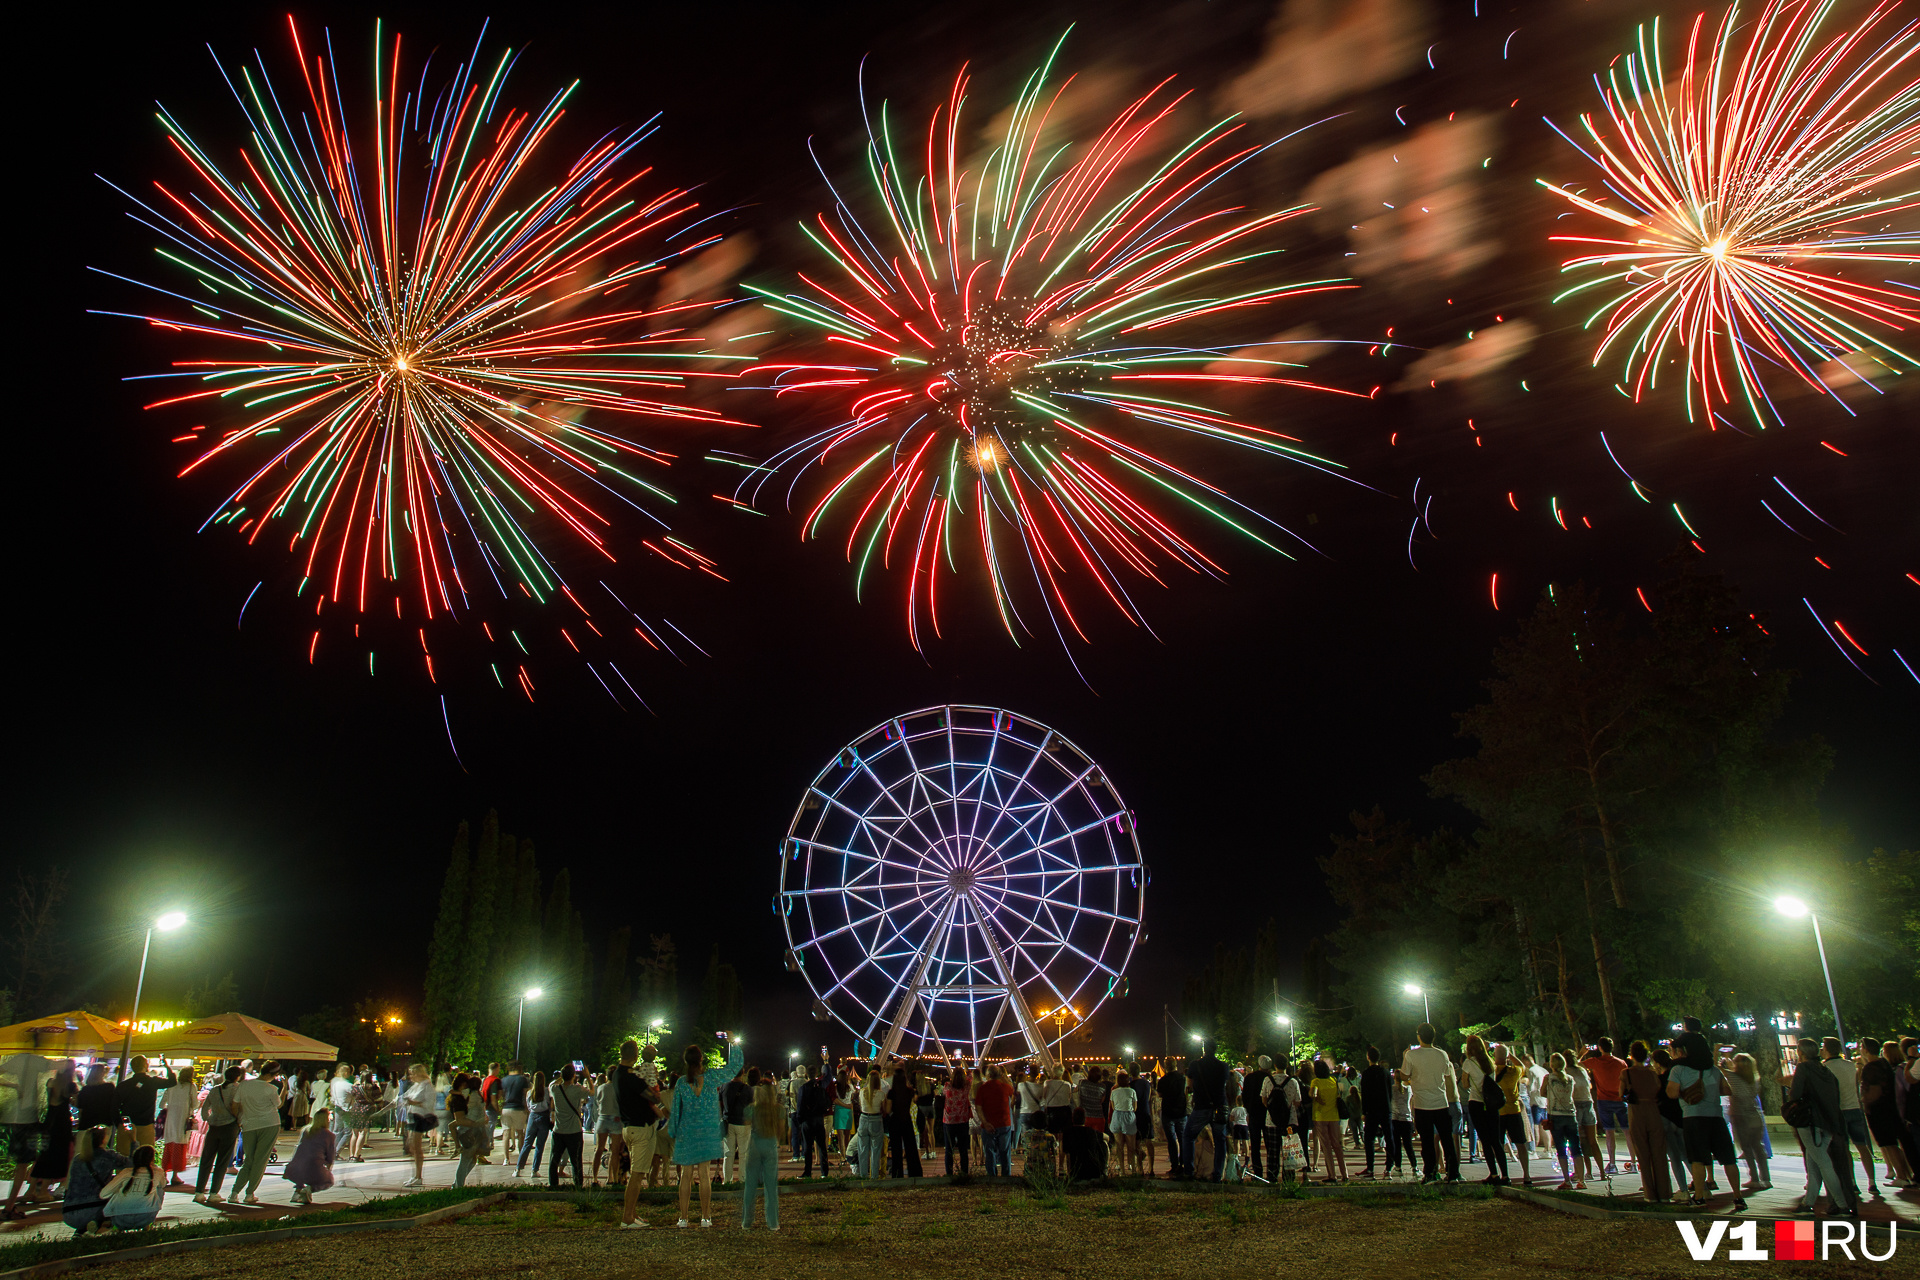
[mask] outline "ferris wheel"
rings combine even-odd
[[[990,1057],[1031,1054],[1051,1064],[1053,1047],[1110,996],[1125,993],[1127,963],[1140,939],[1147,874],[1131,814],[1106,774],[1081,750],[1048,726],[992,707],[939,706],[888,720],[845,748],[810,784],[783,841],[777,910],[786,929],[788,967],[803,974],[815,995],[815,1019],[838,1021],[882,1056],[902,1052],[979,1063]]]

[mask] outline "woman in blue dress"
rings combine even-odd
[[[700,1187],[701,1227],[711,1227],[711,1180],[708,1164],[723,1157],[725,1116],[723,1102],[724,1085],[740,1073],[743,1063],[742,1049],[724,1035],[727,1045],[726,1064],[713,1081],[708,1080],[704,1048],[690,1044],[684,1052],[685,1074],[674,1089],[668,1131],[673,1141],[672,1160],[679,1168],[679,1227],[687,1227],[690,1192],[696,1177]]]

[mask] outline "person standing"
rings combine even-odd
[[[88,1068],[84,1082],[75,1096],[77,1130],[82,1133],[105,1129],[111,1135],[120,1134],[122,1118],[114,1085],[107,1079],[108,1069],[106,1063],[96,1062]]]
[[[30,1176],[33,1185],[44,1191],[67,1178],[73,1153],[74,1104],[78,1095],[77,1072],[71,1060],[62,1060],[46,1082],[46,1112],[42,1131],[40,1148],[31,1165]]]
[[[820,1161],[820,1176],[825,1179],[830,1173],[825,1121],[831,1116],[833,1105],[831,1090],[825,1081],[814,1077],[807,1066],[798,1067],[800,1084],[798,1113],[802,1130],[802,1146],[804,1150],[803,1178],[812,1178],[814,1152],[818,1150]]]
[[[1610,1037],[1601,1036],[1583,1058],[1582,1063],[1589,1072],[1599,1128],[1605,1135],[1605,1175],[1610,1177],[1619,1172],[1616,1150],[1616,1132],[1628,1132],[1629,1118],[1621,1090],[1621,1081],[1628,1063],[1614,1054],[1614,1042]],[[1628,1160],[1628,1171],[1632,1171],[1632,1161]]]
[[[1628,1109],[1629,1146],[1640,1172],[1643,1198],[1656,1203],[1664,1203],[1672,1198],[1674,1185],[1669,1177],[1667,1137],[1659,1103],[1665,1098],[1663,1077],[1651,1066],[1649,1048],[1644,1040],[1636,1040],[1628,1048],[1629,1064],[1621,1079],[1622,1098]]]
[[[238,1082],[228,1106],[238,1121],[244,1154],[243,1166],[234,1183],[233,1200],[251,1204],[259,1204],[257,1193],[282,1122],[280,1104],[282,1092],[279,1063],[270,1061],[260,1064],[255,1078]]]
[[[550,1188],[558,1188],[562,1159],[571,1160],[575,1189],[583,1188],[582,1162],[584,1149],[585,1109],[589,1105],[590,1094],[585,1086],[577,1082],[575,1064],[567,1063],[562,1067],[558,1078],[550,1087],[553,1122],[552,1149],[548,1170]]]
[[[425,1064],[415,1062],[409,1067],[407,1087],[397,1095],[395,1105],[404,1109],[406,1120],[406,1141],[412,1158],[413,1176],[403,1185],[408,1188],[423,1188],[423,1161],[429,1137],[439,1128],[440,1093]],[[452,1093],[452,1083],[449,1078],[446,1092]]]
[[[639,1217],[639,1185],[653,1174],[653,1156],[660,1130],[660,1093],[638,1068],[639,1048],[634,1040],[624,1040],[620,1046],[620,1063],[611,1071],[615,1105],[620,1108],[620,1138],[625,1141],[629,1167],[626,1176],[626,1201],[620,1210],[620,1226],[632,1230],[646,1225]],[[659,1080],[659,1071],[655,1071],[652,1079]]]
[[[1095,1065],[1077,1087],[1077,1103],[1084,1126],[1104,1131],[1106,1124],[1108,1086],[1104,1078],[1104,1069]]]
[[[476,1098],[461,1090],[456,1090],[449,1097],[450,1126],[459,1158],[453,1185],[457,1188],[465,1187],[470,1173],[479,1159],[486,1142],[487,1126],[483,1118],[482,1104]]]
[[[765,1225],[768,1230],[778,1231],[778,1152],[787,1139],[787,1110],[772,1079],[761,1079],[758,1069],[754,1067],[746,1075],[751,1100],[747,1112],[750,1130],[747,1156],[743,1170],[741,1223],[743,1230],[751,1227],[756,1191],[763,1195]],[[906,1114],[908,1155],[913,1155],[917,1171],[917,1135],[912,1135],[911,1106]],[[910,1104],[913,1093],[903,1070],[896,1073],[893,1099],[904,1089]],[[892,1118],[900,1119],[899,1102],[895,1101]]]
[[[1871,1139],[1860,1098],[1857,1065],[1844,1054],[1844,1047],[1838,1037],[1828,1036],[1821,1041],[1821,1056],[1824,1066],[1835,1077],[1840,1099],[1840,1120],[1843,1142],[1850,1142],[1858,1153],[1866,1176],[1867,1188],[1866,1193],[1869,1198],[1880,1198]]]
[[[1390,1080],[1392,1125],[1387,1166],[1387,1172],[1390,1177],[1396,1175],[1401,1167],[1401,1158],[1404,1153],[1406,1171],[1409,1178],[1418,1174],[1418,1159],[1415,1153],[1411,1086],[1397,1077],[1397,1071]]]
[[[895,1070],[888,1098],[887,1126],[889,1176],[894,1178],[907,1177],[918,1178],[923,1176],[917,1120],[917,1097],[913,1082],[905,1066]]]
[[[1731,1128],[1749,1172],[1749,1182],[1745,1189],[1749,1193],[1770,1189],[1772,1185],[1764,1116],[1760,1108],[1756,1060],[1750,1054],[1738,1053],[1731,1060],[1732,1069],[1724,1074]]]
[[[1211,1168],[1206,1180],[1217,1182],[1222,1180],[1230,1140],[1227,1125],[1227,1090],[1228,1068],[1215,1054],[1215,1043],[1210,1037],[1201,1041],[1201,1054],[1187,1063],[1186,1075],[1192,1086],[1191,1108],[1186,1119],[1185,1136],[1188,1153],[1188,1177],[1200,1177],[1199,1171],[1192,1166],[1192,1150],[1203,1129],[1210,1131],[1213,1149]]]
[[[1687,1057],[1668,1072],[1667,1094],[1682,1103],[1683,1127],[1692,1175],[1690,1205],[1697,1207],[1708,1203],[1705,1194],[1708,1165],[1716,1161],[1721,1165],[1735,1194],[1733,1204],[1735,1211],[1745,1211],[1746,1203],[1739,1193],[1740,1179],[1732,1138],[1719,1101],[1725,1093],[1724,1076],[1715,1065],[1705,1038],[1690,1032],[1677,1042],[1687,1049]]]
[[[704,1048],[690,1044],[684,1052],[685,1073],[675,1087],[668,1129],[673,1141],[673,1161],[680,1171],[679,1200],[680,1216],[676,1226],[687,1227],[690,1195],[694,1181],[699,1183],[702,1228],[711,1227],[711,1182],[707,1165],[720,1158],[724,1132],[724,1120],[718,1083],[708,1078]],[[728,1080],[739,1074],[743,1065],[742,1049],[723,1033],[727,1048],[726,1064],[719,1079]]]
[[[148,1058],[136,1054],[129,1063],[130,1073],[115,1086],[115,1100],[121,1114],[132,1129],[131,1147],[154,1147],[157,1101],[164,1084],[158,1077],[148,1074]],[[123,1133],[122,1142],[129,1141]]]
[[[1509,1181],[1500,1113],[1505,1103],[1505,1095],[1499,1083],[1496,1066],[1481,1037],[1471,1033],[1465,1040],[1462,1071],[1465,1080],[1468,1120],[1488,1171],[1485,1183],[1497,1186]]]
[[[1524,1184],[1531,1186],[1525,1106],[1522,1094],[1524,1075],[1517,1060],[1505,1044],[1495,1044],[1492,1048],[1495,1080],[1501,1090],[1502,1100],[1495,1121],[1496,1135],[1494,1141],[1500,1149],[1500,1165],[1501,1185],[1511,1185],[1510,1167],[1504,1143],[1511,1142],[1522,1171]]]
[[[1017,1118],[1015,1147],[1020,1148],[1024,1142],[1024,1135],[1029,1129],[1045,1129],[1045,1115],[1043,1098],[1044,1086],[1032,1063],[1028,1063],[1023,1066],[1016,1088],[1019,1109]]]
[[[885,1159],[885,1127],[891,1107],[880,1071],[874,1067],[855,1091],[852,1100],[858,1115],[856,1135],[860,1176],[868,1180],[877,1180],[882,1176]]]
[[[986,1077],[975,1090],[975,1106],[981,1126],[985,1171],[987,1175],[1011,1176],[1011,1156],[1013,1133],[1013,1089],[999,1065],[986,1068]]]
[[[242,1070],[237,1066],[229,1066],[218,1083],[211,1087],[201,1105],[201,1114],[208,1127],[202,1142],[202,1149],[194,1190],[194,1202],[219,1205],[224,1199],[220,1191],[232,1160],[240,1127],[231,1106]]]
[[[162,1096],[165,1125],[162,1137],[164,1143],[162,1169],[170,1175],[166,1184],[169,1189],[188,1189],[188,1185],[179,1175],[186,1167],[198,1096],[198,1083],[192,1068],[188,1066],[182,1068],[175,1079]]]
[[[745,1161],[752,1131],[750,1117],[746,1114],[751,1104],[751,1088],[743,1074],[724,1084],[723,1106],[726,1116],[726,1135],[722,1163],[721,1183],[726,1183],[742,1179],[744,1175]]]
[[[25,1216],[15,1208],[22,1184],[32,1183],[31,1166],[41,1150],[44,1132],[40,1115],[53,1065],[46,1057],[30,1052],[20,1052],[0,1061],[0,1087],[12,1091],[14,1096],[6,1115],[7,1140],[3,1155],[13,1167],[13,1178],[4,1211],[0,1211],[0,1220]],[[30,1197],[41,1189],[35,1186],[30,1192]]]
[[[593,1091],[591,1124],[596,1140],[591,1166],[590,1185],[598,1186],[602,1154],[608,1157],[608,1186],[620,1183],[621,1158],[624,1151],[624,1123],[618,1109],[618,1090],[613,1074],[610,1070]]]
[[[1859,1041],[1858,1079],[1863,1113],[1872,1141],[1879,1146],[1886,1167],[1888,1182],[1902,1188],[1914,1185],[1914,1173],[1903,1147],[1908,1141],[1903,1120],[1898,1110],[1895,1074],[1892,1067],[1882,1056],[1882,1041],[1866,1036]]]
[[[516,1059],[506,1063],[506,1073],[500,1079],[497,1086],[498,1112],[504,1135],[503,1145],[505,1162],[515,1163],[524,1140],[529,1121],[528,1096],[530,1080],[523,1071],[521,1062]]]
[[[545,1072],[536,1071],[532,1077],[529,1093],[529,1122],[521,1145],[514,1177],[524,1177],[530,1151],[536,1179],[542,1170],[549,1138],[553,1131],[552,1116],[552,1101]]]
[[[1360,1073],[1360,1104],[1363,1124],[1362,1131],[1366,1161],[1362,1176],[1368,1179],[1375,1178],[1375,1140],[1384,1138],[1391,1147],[1391,1080],[1387,1068],[1381,1063],[1379,1048],[1368,1044],[1366,1051],[1367,1066]]]
[[[971,1143],[969,1125],[972,1115],[973,1105],[966,1069],[957,1067],[951,1073],[942,1094],[945,1131],[945,1172],[950,1177],[954,1175],[955,1152],[958,1151],[959,1175],[967,1175]]]
[[[1324,1184],[1332,1184],[1345,1181],[1345,1165],[1340,1133],[1340,1087],[1327,1063],[1317,1058],[1313,1063],[1313,1078],[1311,1082],[1313,1133],[1315,1143],[1323,1158]]]
[[[1797,1046],[1799,1064],[1792,1077],[1787,1101],[1783,1106],[1783,1118],[1794,1127],[1806,1160],[1806,1188],[1801,1210],[1809,1214],[1816,1214],[1818,1196],[1825,1185],[1831,1213],[1859,1220],[1859,1198],[1851,1177],[1851,1163],[1841,1119],[1841,1094],[1834,1076],[1819,1056],[1818,1048],[1812,1038],[1802,1038]]]
[[[1108,1130],[1117,1141],[1123,1175],[1140,1173],[1141,1159],[1138,1138],[1139,1131],[1138,1120],[1139,1096],[1135,1088],[1135,1079],[1124,1070],[1118,1070],[1114,1085],[1108,1095]],[[1262,1123],[1265,1119],[1265,1107],[1261,1106]]]
[[[1442,1156],[1445,1162],[1445,1181],[1451,1183],[1460,1181],[1458,1149],[1448,1131],[1452,1107],[1458,1100],[1452,1061],[1446,1051],[1436,1047],[1437,1027],[1424,1021],[1416,1030],[1418,1044],[1405,1050],[1399,1076],[1411,1087],[1414,1125],[1424,1151],[1424,1183],[1440,1181],[1438,1169]]]

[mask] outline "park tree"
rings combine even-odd
[[[184,1019],[193,1020],[235,1011],[239,1008],[239,993],[234,973],[230,970],[216,983],[210,975],[204,976],[199,985],[190,987],[180,1003],[181,1014]]]
[[[14,1005],[28,1017],[35,1017],[57,993],[57,987],[66,972],[66,945],[58,910],[68,891],[68,871],[64,865],[49,863],[32,867],[22,865],[16,870],[4,917],[8,923],[0,953],[11,970],[8,983]]]

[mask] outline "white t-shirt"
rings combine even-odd
[[[1131,1086],[1118,1086],[1109,1091],[1108,1098],[1110,1109],[1116,1113],[1132,1113],[1136,1108],[1136,1093]]]
[[[351,1079],[336,1077],[329,1084],[332,1109],[336,1112],[349,1110],[354,1087]]]
[[[1246,1107],[1237,1105],[1230,1109],[1229,1118],[1232,1125],[1244,1126],[1249,1122]]]
[[[45,1084],[52,1065],[49,1059],[36,1054],[22,1052],[0,1061],[0,1076],[6,1077],[9,1087],[17,1091],[9,1119],[15,1124],[33,1124],[39,1121],[44,1102]]]
[[[232,1091],[232,1102],[240,1107],[239,1123],[244,1133],[280,1125],[278,1106],[280,1095],[279,1083],[255,1078],[236,1083]]]
[[[410,1083],[403,1094],[409,1116],[430,1116],[436,1113],[436,1090],[431,1080],[423,1080]]]
[[[1022,1114],[1033,1114],[1043,1110],[1043,1083],[1036,1080],[1021,1080],[1018,1086],[1018,1091]]]
[[[1573,1082],[1573,1100],[1577,1103],[1593,1101],[1590,1084],[1590,1078],[1586,1070],[1576,1064],[1568,1068]]]
[[[1480,1096],[1480,1085],[1486,1073],[1472,1057],[1466,1057],[1462,1063],[1462,1069],[1467,1081],[1467,1098],[1472,1101],[1478,1101]]]
[[[1527,1094],[1534,1106],[1544,1106],[1543,1089],[1548,1072],[1542,1065],[1536,1063],[1524,1073],[1527,1084]]]
[[[1416,1110],[1444,1110],[1457,1095],[1451,1058],[1444,1050],[1428,1045],[1417,1045],[1405,1051],[1401,1068],[1412,1088],[1413,1106]]]
[[[1859,1094],[1857,1068],[1854,1062],[1845,1058],[1832,1058],[1825,1060],[1825,1065],[1835,1078],[1839,1087],[1840,1109],[1844,1111],[1863,1109]]]
[[[1392,1115],[1395,1120],[1411,1122],[1411,1087],[1404,1083],[1399,1083],[1394,1087],[1392,1101]]]

